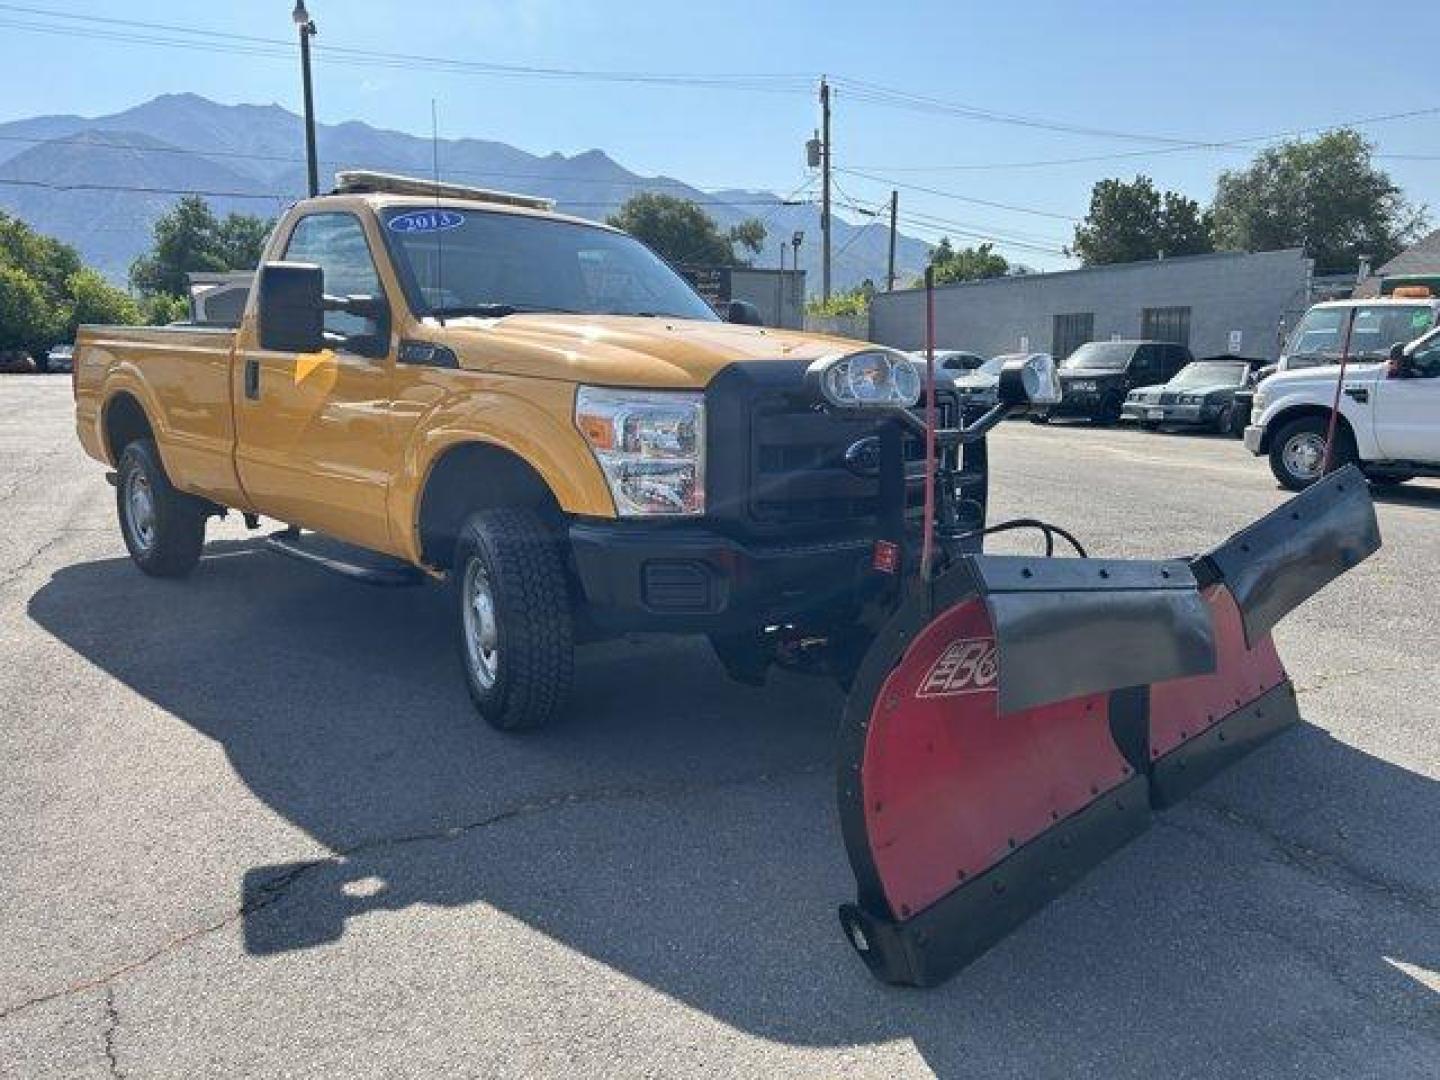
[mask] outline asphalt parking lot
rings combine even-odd
[[[113,493],[73,439],[67,378],[0,379],[0,1076],[27,1076],[1097,1076],[1434,1077],[1440,1070],[1440,701],[1433,673],[1440,644],[1440,485],[1412,484],[1379,506],[1386,548],[1285,621],[1278,635],[1308,721],[1219,778],[941,990],[900,992],[874,983],[840,937],[833,910],[853,893],[833,807],[832,738],[842,698],[824,682],[779,675],[763,690],[729,684],[700,642],[624,641],[583,651],[574,717],[537,737],[507,738],[476,724],[461,683],[439,590],[372,591],[263,552],[235,520],[212,527],[209,556],[188,583],[152,582],[130,566],[114,522]],[[1009,423],[993,443],[995,512],[1044,516],[1076,531],[1096,554],[1167,556],[1201,548],[1283,500],[1267,469],[1230,439]]]

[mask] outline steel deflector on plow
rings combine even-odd
[[[843,930],[876,976],[887,982],[925,986],[941,982],[1150,825],[1153,809],[1168,805],[1298,718],[1293,691],[1268,634],[1276,621],[1319,588],[1376,550],[1381,542],[1365,479],[1351,466],[1328,477],[1204,557],[1162,562],[968,555],[900,608],[877,638],[861,667],[842,723],[838,796],[842,830],[857,884],[857,903],[840,908]]]

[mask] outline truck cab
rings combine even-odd
[[[1440,299],[1436,299],[1428,286],[1409,285],[1395,288],[1389,295],[1377,299],[1328,301],[1311,306],[1288,337],[1278,362],[1278,371],[1298,370],[1337,364],[1343,353],[1351,362],[1384,362],[1394,344],[1411,342],[1428,332],[1440,319]]]

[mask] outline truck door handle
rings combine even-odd
[[[258,361],[254,359],[247,359],[245,366],[244,383],[245,396],[249,399],[259,400],[259,368]]]
[[[1344,388],[1344,393],[1349,397],[1358,403],[1364,404],[1368,402],[1369,398],[1369,393],[1368,388],[1357,386],[1348,386]]]

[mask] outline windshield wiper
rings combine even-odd
[[[498,318],[516,314],[529,313],[577,313],[569,309],[547,306],[501,303],[484,303],[469,305],[454,305],[430,309],[429,315],[440,319],[466,317]]]

